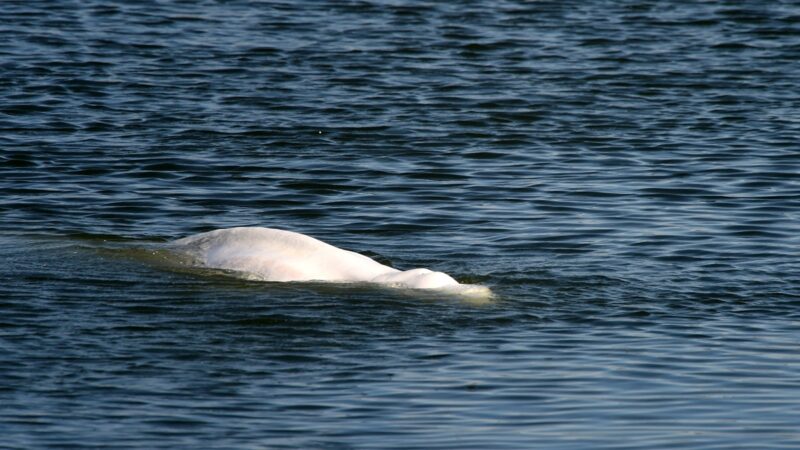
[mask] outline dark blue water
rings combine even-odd
[[[377,1],[1,1],[0,11],[0,448],[312,448],[329,449],[642,448],[800,448],[800,3],[793,1],[491,1],[425,2]],[[401,268],[428,267],[493,288],[497,300],[483,307],[431,294],[413,295],[367,286],[250,282],[216,273],[180,270],[165,264],[158,245],[174,238],[230,226],[270,226],[302,232]]]

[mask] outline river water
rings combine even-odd
[[[795,1],[490,1],[422,2],[382,1],[2,1],[0,8],[0,449],[60,448],[579,449],[664,449],[799,448],[800,442],[800,4]],[[427,292],[414,293],[365,285],[252,282],[212,271],[178,270],[159,249],[167,240],[232,226],[266,226],[302,232],[402,269],[425,266],[492,289],[496,299],[482,306]]]

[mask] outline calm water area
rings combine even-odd
[[[0,449],[584,449],[800,449],[800,1],[479,0],[461,1],[198,1],[4,0],[0,2]],[[492,289],[494,301],[480,305],[436,294],[358,284],[253,282],[218,271],[177,268],[161,250],[166,242],[191,234],[235,226],[265,226],[301,232],[399,268],[428,267]]]

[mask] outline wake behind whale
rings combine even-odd
[[[195,235],[174,241],[169,246],[174,250],[189,256],[196,265],[207,268],[229,270],[245,274],[251,279],[280,282],[297,281],[360,282],[378,283],[384,285],[417,289],[433,289],[445,292],[474,297],[489,297],[492,293],[484,286],[461,284],[447,274],[422,268],[403,271],[381,264],[369,257],[333,246],[309,236],[294,232],[276,229],[257,227],[238,227],[240,228],[221,229]]]

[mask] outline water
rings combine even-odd
[[[188,2],[2,1],[0,7],[0,448],[425,448],[622,448],[800,448],[800,120],[800,3],[788,1],[650,2],[629,1],[295,2],[220,1]],[[299,231],[401,268],[427,267],[491,287],[498,299],[487,306],[367,286],[256,283],[213,272],[174,269],[159,249],[167,240],[229,226],[267,226]]]

